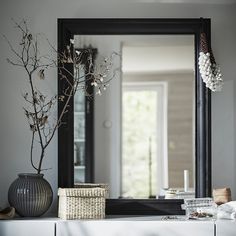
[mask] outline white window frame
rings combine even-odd
[[[160,188],[157,194],[159,194],[162,188],[169,188],[168,169],[168,83],[163,81],[159,82],[149,81],[134,81],[130,82],[122,82],[122,92],[129,91],[139,91],[146,90],[157,91],[157,110],[159,110],[157,117],[157,124],[162,124],[157,131],[157,145],[158,143],[157,150],[157,162],[160,163],[157,167],[157,184]],[[122,155],[123,123],[123,119],[121,119],[121,169],[120,167],[121,175],[122,179],[122,162],[123,158]],[[122,180],[121,178],[120,192],[122,193]],[[122,108],[122,114],[123,112],[123,107]],[[123,93],[122,96],[123,99]],[[123,102],[122,105],[123,106]]]

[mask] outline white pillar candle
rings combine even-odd
[[[184,191],[187,192],[188,192],[189,188],[189,171],[188,170],[184,170]]]

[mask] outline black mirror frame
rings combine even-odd
[[[209,48],[210,46],[210,19],[177,19],[173,18],[167,19],[152,19],[148,18],[136,19],[97,19],[58,19],[58,51],[60,52],[64,49],[65,45],[69,45],[71,39],[76,35],[82,34],[87,35],[123,35],[127,34],[131,35],[138,34],[193,34],[195,37],[195,57],[196,109],[196,135],[195,142],[196,146],[195,181],[196,197],[207,197],[211,196],[212,189],[211,176],[211,94],[210,90],[206,88],[200,76],[197,64],[200,47],[200,33],[205,31],[207,38]],[[182,200],[134,199],[107,199],[106,204],[106,214],[131,215],[172,215],[185,214],[181,209]],[[73,101],[71,101],[71,107],[66,119],[67,125],[59,127],[58,136],[58,187],[73,187],[74,183],[73,150],[73,120],[72,116],[73,112]],[[60,95],[63,86],[58,75],[58,91]],[[58,110],[60,111],[61,108],[59,103]]]

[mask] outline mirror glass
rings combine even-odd
[[[94,125],[94,140],[95,144],[94,161],[94,169],[95,183],[108,183],[111,198],[132,198],[136,199],[151,198],[163,198],[163,194],[167,198],[181,198],[187,195],[194,195],[195,172],[195,60],[194,35],[75,35],[74,49],[92,47],[98,51],[94,59],[95,65],[99,65],[103,60],[110,57],[115,52],[111,74],[115,74],[106,91],[102,91],[102,96],[95,96]],[[85,100],[83,93],[77,93],[74,100],[74,179],[75,183],[85,182]],[[75,77],[85,73],[84,67],[75,68]]]
[[[74,179],[75,183],[84,183],[85,181],[85,98],[84,93],[80,92],[82,93],[77,92],[74,97]],[[75,67],[74,70],[74,74],[75,78],[84,77],[85,73],[85,69],[83,65]],[[85,86],[85,81],[84,81],[79,85],[81,86]]]

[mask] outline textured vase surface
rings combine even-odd
[[[43,174],[30,174],[19,174],[18,177],[11,185],[8,192],[8,201],[11,206],[15,207],[16,211],[20,216],[29,217],[34,217],[43,215],[49,208],[52,202],[53,197],[53,193],[50,184],[43,178]]]

